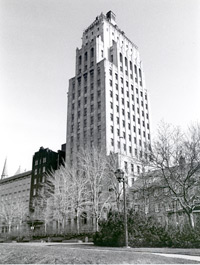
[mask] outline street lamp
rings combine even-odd
[[[128,247],[128,236],[127,221],[127,217],[126,202],[125,185],[125,178],[124,174],[125,174],[123,170],[122,169],[118,169],[115,171],[115,175],[119,183],[123,182],[123,193],[124,209],[124,225],[125,231],[124,229],[125,237],[125,247],[129,248]]]

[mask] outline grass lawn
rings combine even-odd
[[[181,259],[173,258],[169,258],[152,254],[151,252],[158,253],[160,249],[136,249],[132,248],[130,249],[116,248],[96,247],[89,245],[62,244],[29,243],[6,243],[4,244],[0,244],[0,264],[173,264],[171,263],[180,264],[196,264],[200,262]],[[164,248],[162,251],[166,253],[174,253],[172,252],[166,252]],[[178,254],[179,253],[185,254],[179,250]],[[193,256],[195,252],[191,254]]]

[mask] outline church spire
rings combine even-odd
[[[3,179],[7,177],[8,177],[7,166],[7,159],[6,157],[4,164],[3,171],[2,172],[1,179]]]

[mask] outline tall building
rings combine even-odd
[[[121,167],[130,172],[132,177],[140,171],[140,165],[137,158],[146,157],[149,146],[150,140],[149,109],[147,91],[145,85],[144,74],[139,52],[137,47],[116,24],[116,18],[114,12],[110,11],[106,15],[100,14],[90,26],[84,30],[82,38],[82,47],[76,50],[76,63],[75,76],[69,80],[68,101],[67,128],[66,160],[72,164],[76,163],[76,154],[82,148],[95,147],[104,149],[107,156],[111,153],[119,154]]]
[[[58,150],[58,152],[54,152],[48,148],[40,147],[39,151],[35,152],[32,162],[32,172],[31,176],[30,195],[30,210],[34,212],[34,199],[38,197],[39,194],[43,188],[43,184],[46,182],[48,174],[56,170],[60,167],[60,165],[64,163],[65,153],[64,149],[65,147],[66,146],[62,145],[62,150]]]

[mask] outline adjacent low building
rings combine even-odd
[[[0,233],[4,233],[13,231],[16,232],[21,232],[19,231],[27,229],[26,221],[29,214],[29,197],[30,193],[31,173],[33,171],[28,171],[26,172],[9,177],[0,180]]]

